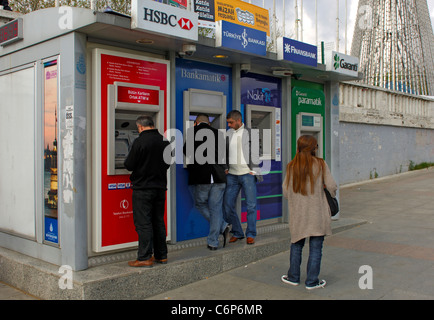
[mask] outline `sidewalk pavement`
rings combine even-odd
[[[434,169],[398,175],[390,178],[374,180],[368,183],[350,185],[342,188],[340,192],[341,217],[363,219],[369,222],[326,238],[323,251],[323,257],[320,278],[327,281],[326,288],[307,291],[303,282],[297,288],[281,282],[280,276],[287,273],[289,265],[289,251],[267,258],[221,274],[153,297],[151,299],[193,300],[197,299],[214,300],[293,300],[339,299],[398,300],[434,300]],[[302,275],[304,282],[308,248],[307,244],[303,251]],[[370,286],[369,270],[372,270],[372,289],[360,289],[359,282],[365,287]]]
[[[254,259],[242,266],[194,282],[147,298],[151,300],[317,300],[365,299],[372,300],[382,299],[399,300],[403,299],[434,300],[434,169],[428,169],[341,187],[340,195],[341,218],[333,223],[334,235],[326,238],[324,245],[320,278],[327,281],[326,288],[309,291],[302,285],[295,287],[282,283],[280,277],[287,272],[289,265],[289,249],[258,261]],[[199,252],[203,255],[218,254],[227,251],[236,253],[239,248],[252,249],[243,242],[228,244],[225,249],[210,253],[202,248],[189,249],[172,254],[168,266],[172,263],[179,267],[185,262],[176,260],[189,259],[185,255],[188,250]],[[0,300],[26,300],[39,299],[0,282]],[[302,281],[304,281],[308,249],[307,244],[303,254]],[[259,247],[260,242],[273,241],[271,236],[259,235],[255,246]],[[114,264],[109,268],[119,268],[122,264]],[[159,266],[148,270],[163,268]]]

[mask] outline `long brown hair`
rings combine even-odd
[[[292,186],[294,193],[301,193],[303,196],[308,194],[306,189],[308,177],[310,181],[311,193],[312,195],[314,192],[314,184],[316,180],[322,173],[324,165],[324,160],[315,156],[316,150],[318,146],[316,138],[310,135],[302,135],[297,142],[297,152],[294,158],[287,166],[286,181],[288,190],[289,188],[290,177],[292,174],[293,182],[293,186]],[[314,168],[314,163],[318,163],[320,168],[315,174],[313,168]]]

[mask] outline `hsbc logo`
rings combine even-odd
[[[143,31],[149,31],[166,35],[172,38],[179,38],[197,41],[198,39],[198,14],[190,11],[184,10],[161,3],[155,1],[143,0],[131,0],[131,28]]]
[[[181,18],[178,22],[181,28],[185,30],[190,30],[192,29],[194,25],[193,24],[190,19],[185,18]]]

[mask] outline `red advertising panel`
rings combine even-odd
[[[99,250],[103,251],[110,247],[115,249],[124,244],[135,243],[138,239],[133,220],[132,192],[129,175],[107,175],[107,146],[108,127],[107,123],[108,93],[108,86],[118,82],[152,86],[160,88],[164,93],[164,125],[166,126],[167,94],[167,84],[168,62],[156,63],[153,59],[145,60],[132,58],[126,55],[122,56],[106,54],[101,53],[100,62],[100,73],[101,125],[101,161],[100,165],[101,185],[101,204],[100,231]],[[118,102],[122,102],[149,105],[159,105],[159,91],[125,86],[119,86],[118,97]],[[166,131],[166,127],[162,131]]]

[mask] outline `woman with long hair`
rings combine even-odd
[[[305,135],[299,138],[297,142],[297,153],[293,160],[287,165],[286,176],[282,186],[284,198],[288,198],[290,218],[291,248],[290,253],[290,267],[287,274],[282,276],[282,281],[292,285],[300,285],[300,267],[303,247],[307,238],[309,238],[309,259],[307,265],[307,277],[305,283],[308,290],[325,287],[326,281],[318,278],[320,270],[324,237],[332,234],[331,227],[331,214],[325,194],[324,187],[329,191],[332,197],[336,197],[337,186],[325,161],[315,155],[318,148],[317,140],[313,136]]]

